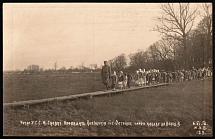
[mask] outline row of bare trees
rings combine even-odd
[[[178,3],[170,4],[161,4],[160,7],[164,14],[160,17],[157,17],[158,24],[156,26],[153,30],[158,32],[162,35],[162,39],[158,41],[153,44],[145,51],[138,50],[136,53],[129,55],[130,61],[129,65],[127,68],[126,58],[124,54],[119,55],[113,59],[108,61],[112,69],[118,71],[123,70],[126,68],[134,70],[139,68],[143,69],[152,69],[169,70],[173,71],[179,69],[190,69],[194,66],[196,68],[212,66],[212,4],[208,3],[204,3],[200,8],[202,12],[201,13],[202,20],[200,21],[195,29],[193,29],[194,22],[198,14],[197,9],[198,8],[192,9],[189,3]]]
[[[112,69],[118,72],[120,71],[124,71],[126,67],[127,63],[126,57],[125,54],[122,54],[108,61],[109,66],[110,64],[111,69]]]

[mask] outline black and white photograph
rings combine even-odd
[[[213,99],[212,90],[213,75],[212,4],[208,2],[202,3],[166,3],[161,3],[6,3],[2,3],[3,27],[3,136],[46,136],[79,137],[213,137]]]

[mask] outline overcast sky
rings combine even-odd
[[[45,69],[54,68],[54,63],[58,61],[58,69],[64,66],[68,68],[71,66],[75,67],[84,63],[84,67],[97,62],[98,66],[102,65],[104,60],[109,60],[123,53],[127,55],[137,52],[140,49],[145,50],[152,44],[159,40],[161,37],[158,32],[151,31],[155,26],[157,20],[153,20],[158,16],[161,16],[161,11],[158,6],[158,3],[151,4],[147,3],[129,4],[67,4],[3,4],[3,70],[21,69],[22,70],[33,63]],[[201,19],[199,16],[195,21],[195,26]],[[198,4],[193,4],[195,8]]]

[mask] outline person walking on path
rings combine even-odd
[[[133,78],[131,74],[129,73],[131,72],[128,72],[127,77],[127,85],[129,89],[131,87],[131,83]]]
[[[109,86],[109,81],[111,73],[111,69],[110,68],[107,64],[107,61],[104,61],[104,66],[102,68],[101,72],[102,82],[105,86],[105,88],[106,86],[105,91],[107,91],[109,87],[108,84]]]
[[[146,86],[146,72],[144,68],[142,73],[143,81],[144,86]]]
[[[140,68],[139,71],[139,86],[143,86],[143,72]]]
[[[115,91],[115,86],[117,82],[117,78],[116,73],[114,70],[112,77],[111,75],[112,83],[112,90]]]
[[[127,74],[126,73],[122,74],[124,75],[123,85],[123,89],[126,89],[127,83]]]
[[[118,79],[119,80],[118,83],[120,89],[123,89],[123,87],[124,75],[122,71],[120,71]]]
[[[138,87],[139,85],[139,72],[140,71],[136,70],[136,74],[134,76],[134,82]]]

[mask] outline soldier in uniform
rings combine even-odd
[[[109,86],[108,86],[111,73],[111,69],[110,68],[107,64],[107,61],[104,61],[104,66],[102,68],[101,72],[102,82],[106,87],[105,91],[108,90]]]

